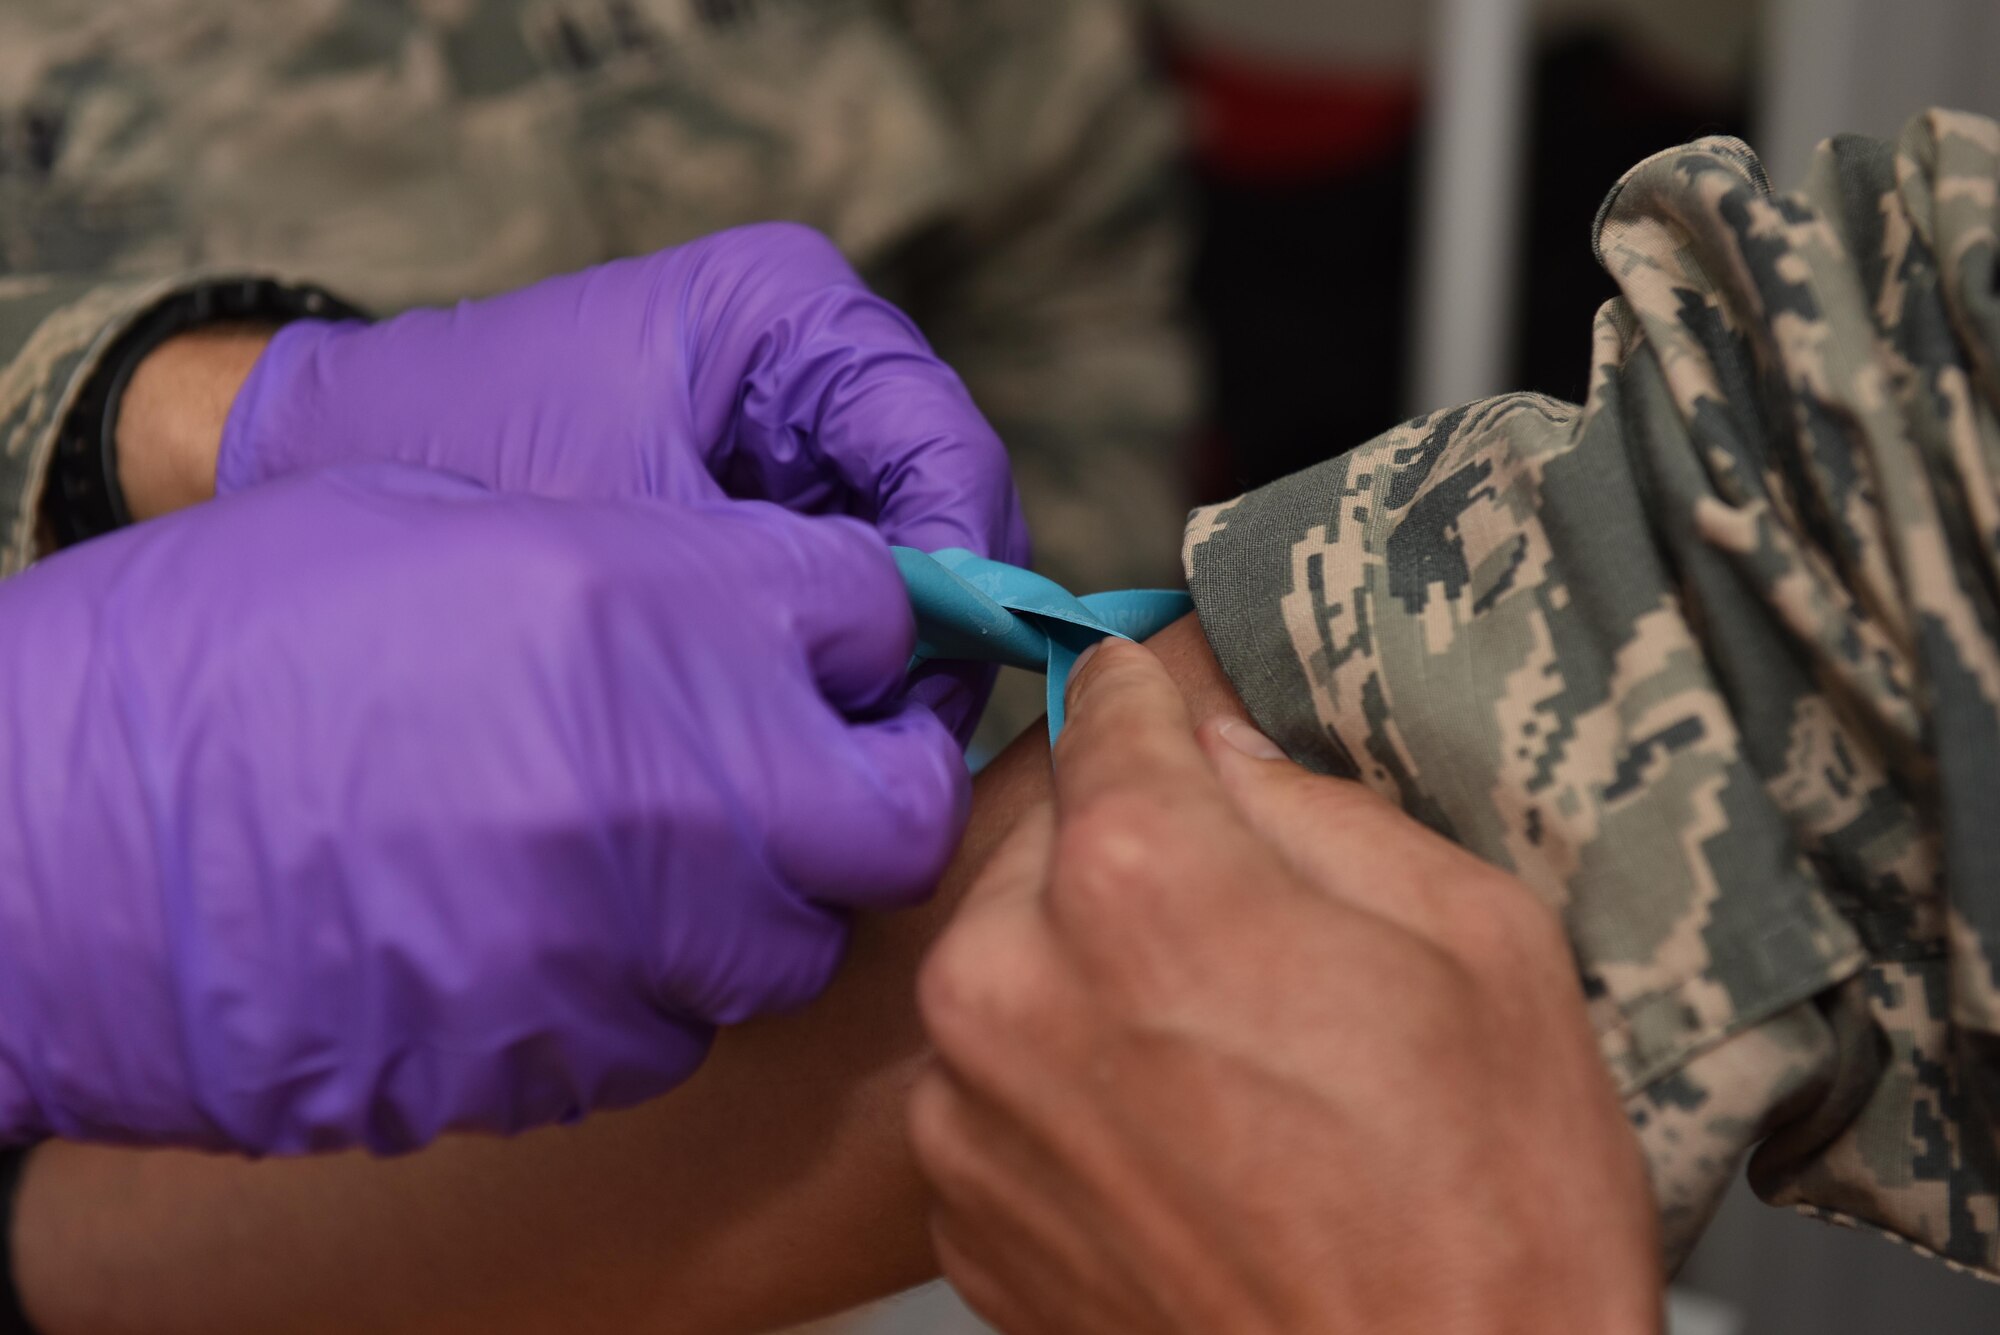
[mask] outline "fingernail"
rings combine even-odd
[[[1102,638],[1090,644],[1078,657],[1073,664],[1071,670],[1072,679],[1081,674],[1084,668],[1097,653],[1104,643]]]
[[[1221,740],[1243,755],[1260,760],[1285,759],[1284,751],[1257,729],[1246,723],[1227,719],[1218,726],[1217,731]]]

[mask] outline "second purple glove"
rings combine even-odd
[[[934,355],[907,316],[869,292],[828,239],[800,225],[764,224],[731,230],[649,256],[623,260],[452,309],[419,309],[376,325],[303,321],[279,330],[236,399],[223,440],[216,482],[224,493],[302,469],[371,457],[456,472],[498,490],[567,498],[764,499],[801,513],[851,515],[877,528],[887,542],[931,550],[955,546],[1013,564],[1026,564],[1029,547],[1004,449],[956,375]],[[961,664],[943,675],[929,669],[920,692],[963,740],[983,705],[991,671]]]
[[[410,1149],[455,1126],[508,1131],[653,1096],[694,1069],[715,1026],[810,999],[836,967],[849,908],[904,905],[925,895],[957,840],[969,781],[950,736],[925,709],[895,703],[914,636],[907,595],[881,539],[853,520],[801,518],[761,503],[685,507],[495,495],[443,474],[376,464],[286,480],[87,543],[0,585],[0,1028],[0,1139],[59,1136],[293,1151],[349,1145]]]

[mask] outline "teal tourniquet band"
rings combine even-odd
[[[956,548],[927,553],[905,546],[891,548],[909,591],[917,622],[918,639],[915,660],[983,660],[1047,673],[1048,726],[1052,744],[1061,731],[1067,678],[1078,656],[1093,643],[1108,636],[1137,640],[1150,636],[1192,610],[1189,595],[1173,590],[1128,590],[1076,596],[1041,575]]]

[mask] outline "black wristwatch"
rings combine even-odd
[[[118,478],[116,431],[121,400],[134,372],[147,355],[178,334],[207,325],[229,322],[281,324],[300,318],[342,319],[366,318],[363,312],[320,288],[261,279],[234,279],[201,283],[162,300],[118,337],[105,354],[60,427],[45,486],[41,513],[58,545],[66,547],[131,524],[132,517]]]

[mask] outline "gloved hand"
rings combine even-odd
[[[447,475],[376,464],[305,475],[134,528],[56,556],[0,587],[0,1134],[175,1142],[285,1152],[359,1143],[401,1151],[457,1126],[508,1131],[658,1094],[698,1064],[714,1026],[805,1001],[826,983],[843,946],[846,908],[902,905],[925,894],[953,847],[967,802],[967,772],[950,736],[925,708],[893,704],[912,645],[911,613],[889,552],[862,524],[750,503],[670,509],[645,501],[553,501],[491,493]]]
[[[222,440],[216,486],[225,493],[300,469],[369,456],[457,472],[499,490],[572,498],[640,496],[689,502],[726,497],[765,499],[799,512],[849,514],[876,526],[888,542],[930,550],[954,546],[1019,565],[1028,559],[1026,536],[1004,449],[960,382],[900,311],[870,293],[828,239],[798,224],[761,224],[728,231],[645,257],[623,260],[452,309],[418,309],[377,325],[300,321],[277,332],[235,400]],[[991,669],[964,664],[928,671],[923,695],[962,737],[970,731],[991,684]]]

